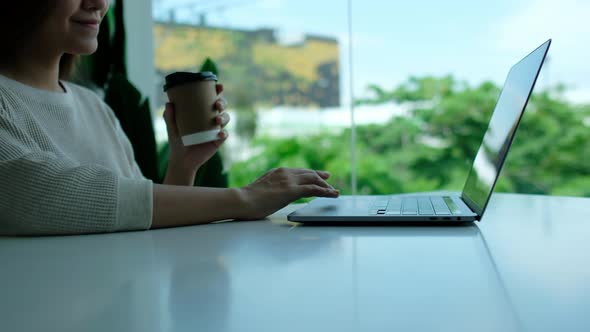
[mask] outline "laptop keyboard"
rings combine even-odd
[[[432,196],[419,197],[404,197],[378,198],[371,208],[369,212],[370,215],[387,215],[391,216],[412,215],[447,215],[460,214],[462,213],[450,197]]]

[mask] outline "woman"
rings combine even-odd
[[[256,219],[263,218],[299,198],[313,196],[338,197],[338,192],[327,183],[329,173],[302,169],[273,169],[246,187],[225,189],[197,187],[190,186],[197,170],[217,149],[227,136],[224,131],[217,142],[185,148],[179,141],[172,107],[167,107],[165,114],[171,150],[169,165],[164,184],[154,184],[142,176],[134,160],[132,149],[111,109],[89,90],[65,81],[76,56],[96,52],[98,28],[109,6],[109,0],[58,0],[30,1],[22,0],[5,3],[0,15],[0,30],[3,35],[3,49],[0,55],[0,221],[0,234],[12,235],[68,234],[137,230],[198,224],[227,219]],[[220,111],[218,121],[223,127],[229,120],[219,99],[214,106]]]

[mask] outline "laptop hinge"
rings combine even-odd
[[[480,219],[481,221],[481,216],[474,208],[475,204],[471,202],[471,200],[467,198],[467,199],[462,196],[464,195],[461,195],[460,198],[469,208],[476,216],[475,219],[479,221]]]

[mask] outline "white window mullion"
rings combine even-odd
[[[126,30],[126,55],[128,75],[131,82],[137,87],[144,97],[150,97],[152,115],[156,111],[154,102],[157,91],[155,85],[153,36],[152,1],[125,1],[124,15]]]
[[[354,80],[353,71],[353,41],[352,18],[352,0],[348,0],[348,35],[349,41],[348,45],[349,57],[349,90],[350,97],[349,104],[351,120],[351,186],[352,194],[356,196],[357,188],[357,177],[356,138],[355,108],[354,101],[354,97],[353,84]]]

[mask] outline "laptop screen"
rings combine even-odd
[[[463,189],[462,198],[477,214],[482,215],[486,207],[497,180],[506,156],[531,93],[552,40],[549,40],[512,67],[509,73],[493,113],[481,144],[475,158]]]

